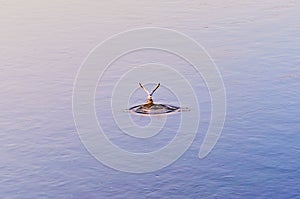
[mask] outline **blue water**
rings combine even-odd
[[[0,77],[1,81],[0,116],[0,198],[210,198],[300,198],[300,144],[300,94],[299,90],[300,76],[300,23],[299,12],[300,4],[296,1],[231,1],[223,2],[215,0],[201,3],[194,1],[137,2],[125,1],[121,3],[79,2],[66,1],[62,3],[50,2],[46,3],[30,1],[23,3],[12,2],[0,3]],[[103,85],[98,87],[96,101],[97,116],[108,119],[109,110],[102,104],[108,100],[107,93],[123,70],[126,63],[139,63],[162,60],[171,65],[177,65],[196,87],[202,113],[199,131],[191,147],[173,164],[161,170],[144,174],[131,174],[117,171],[103,165],[90,155],[81,142],[75,128],[72,112],[72,92],[76,74],[81,64],[91,49],[111,35],[132,28],[140,28],[146,26],[155,26],[173,29],[185,33],[204,46],[218,66],[226,88],[227,98],[227,113],[225,125],[218,143],[205,159],[198,159],[198,151],[208,126],[209,116],[209,95],[200,77],[193,76],[193,71],[175,58],[170,59],[157,52],[152,52],[125,58],[114,64]],[[158,137],[149,143],[133,141],[124,142],[115,131],[111,130],[110,137],[125,148],[133,151],[141,149],[150,151],[157,146],[161,147],[165,141],[171,139],[170,135]],[[176,103],[176,99],[168,99],[172,95],[158,90],[156,98]],[[144,93],[137,91],[134,103],[144,100]],[[115,124],[105,122],[107,130],[115,128]],[[170,130],[178,126],[169,125]]]

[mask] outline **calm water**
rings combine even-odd
[[[50,2],[46,3],[30,1],[24,3],[0,2],[0,77],[1,81],[0,116],[0,198],[200,198],[300,198],[300,143],[300,94],[299,90],[300,76],[300,21],[299,14],[300,4],[296,1],[214,1],[200,3],[196,1],[134,2],[129,1],[109,3],[94,2],[89,4],[80,1]],[[180,159],[170,166],[155,172],[144,174],[130,174],[117,171],[105,166],[93,158],[83,146],[76,131],[72,113],[72,90],[76,74],[82,62],[92,48],[111,35],[127,29],[154,26],[175,29],[188,35],[203,45],[219,67],[227,92],[227,113],[226,122],[221,136],[213,151],[204,159],[198,159],[198,151],[208,126],[209,116],[209,96],[201,78],[195,75],[188,65],[177,58],[161,52],[147,51],[130,54],[113,64],[96,93],[96,104],[97,116],[103,121],[109,137],[123,148],[136,152],[149,151],[162,146],[175,135],[166,133],[147,141],[128,140],[119,136],[111,119],[110,110],[106,105],[110,101],[109,92],[121,74],[127,70],[130,64],[141,64],[149,62],[162,62],[176,67],[193,83],[200,101],[201,117],[199,132],[191,147]],[[163,88],[154,95],[158,100],[176,103],[176,97]],[[146,96],[142,91],[136,90],[130,103],[144,102]],[[164,132],[172,132],[178,125],[168,125]],[[161,79],[170,77],[162,77],[157,74],[154,84]],[[174,115],[169,119],[177,121],[179,115]],[[140,123],[147,124],[147,119],[143,119]],[[137,89],[138,85],[132,87]]]

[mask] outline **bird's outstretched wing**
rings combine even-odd
[[[158,83],[156,87],[154,89],[150,94],[151,97],[156,90],[157,90],[160,85],[160,83]]]
[[[157,90],[160,85],[160,83],[156,84],[158,85],[153,89],[151,93],[140,83],[139,82],[140,87],[147,93],[148,97],[152,97],[153,93]]]
[[[146,90],[146,88],[140,83],[139,82],[140,87],[146,92],[148,96],[151,96],[148,90]]]

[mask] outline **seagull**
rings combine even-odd
[[[156,87],[151,91],[153,92],[149,92],[141,83],[139,83],[140,87],[147,93],[147,100],[146,104],[144,104],[145,106],[150,107],[154,105],[152,97],[153,93],[159,88],[160,84],[159,82]]]

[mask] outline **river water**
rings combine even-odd
[[[180,1],[114,1],[108,2],[60,1],[42,2],[33,1],[19,2],[0,2],[0,92],[0,198],[260,198],[300,198],[300,144],[300,94],[299,90],[300,76],[300,20],[299,15],[300,3],[296,1],[217,1]],[[218,67],[226,89],[227,112],[223,131],[213,150],[203,159],[198,159],[198,152],[209,123],[210,107],[209,94],[202,79],[198,76],[176,57],[164,52],[147,50],[130,55],[114,64],[97,88],[95,100],[96,114],[111,140],[125,149],[135,152],[148,152],[163,146],[175,136],[174,129],[178,128],[179,113],[170,116],[171,123],[158,135],[149,141],[143,140],[121,138],[111,117],[109,93],[122,74],[128,70],[126,66],[160,61],[178,68],[195,87],[201,111],[200,127],[192,144],[186,152],[174,163],[158,171],[140,174],[127,173],[110,168],[95,159],[83,145],[77,132],[73,118],[72,105],[72,91],[77,72],[90,51],[98,44],[114,34],[134,28],[157,27],[172,29],[183,33],[194,39],[204,47]],[[154,99],[176,105],[176,96],[163,86],[154,94]],[[143,103],[146,96],[138,87],[138,81],[143,81],[149,74],[144,77],[137,77],[136,85],[132,86],[134,92],[129,104]],[[152,88],[156,82],[172,78],[156,72],[154,81],[147,86]],[[132,116],[132,119],[144,126],[149,122],[147,117]]]

